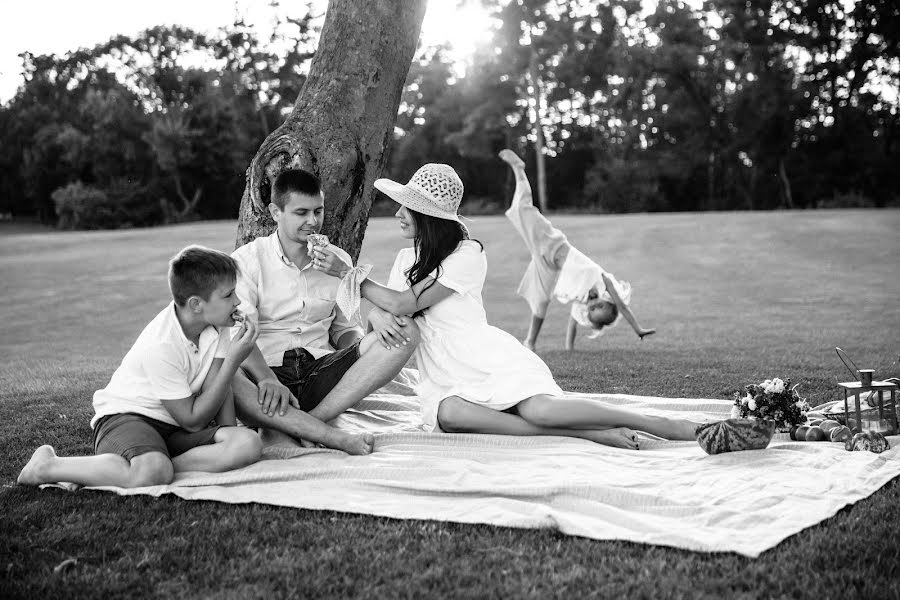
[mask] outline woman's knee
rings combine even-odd
[[[255,431],[242,427],[222,427],[216,433],[216,442],[223,444],[226,455],[236,468],[250,464],[259,460],[262,453],[262,440]]]
[[[171,484],[174,478],[174,468],[170,458],[160,452],[151,452],[134,457],[130,462],[128,488]]]
[[[521,402],[517,405],[518,415],[533,425],[544,427],[552,427],[556,425],[558,420],[555,407],[553,405],[553,397],[545,395],[536,395]]]
[[[437,415],[438,424],[443,431],[450,433],[459,433],[467,431],[467,418],[469,403],[461,398],[454,396],[444,399],[439,405]]]

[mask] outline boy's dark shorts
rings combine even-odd
[[[151,452],[160,452],[172,458],[196,447],[213,443],[218,426],[207,427],[197,432],[190,432],[177,426],[134,413],[124,413],[104,416],[98,422],[93,431],[95,455],[110,453],[119,455],[129,460],[139,455]]]
[[[359,341],[349,347],[326,355],[316,359],[305,349],[292,349],[285,352],[281,367],[271,367],[279,381],[289,389],[299,401],[301,410],[308,412],[317,406],[322,400],[335,386],[349,369],[359,359]]]

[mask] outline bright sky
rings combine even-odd
[[[61,54],[79,47],[92,47],[119,34],[133,35],[144,29],[161,24],[180,24],[204,32],[233,23],[236,9],[250,23],[267,32],[271,30],[272,11],[267,0],[158,0],[131,2],[119,0],[3,0],[0,22],[0,102],[9,101],[22,81],[20,53],[27,50],[35,54]],[[475,43],[488,37],[488,22],[474,1],[468,0],[461,9],[458,0],[430,0],[423,27],[423,40],[431,44],[449,40],[460,54],[471,52]]]

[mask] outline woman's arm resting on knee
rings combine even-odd
[[[380,342],[387,350],[392,346],[399,347],[411,341],[411,339],[404,330],[407,326],[411,319],[405,316],[397,316],[375,306],[370,312],[368,316],[368,330],[374,332]]]

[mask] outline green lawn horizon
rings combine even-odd
[[[38,444],[52,443],[61,454],[90,454],[91,393],[105,384],[142,328],[169,301],[165,278],[167,260],[189,242],[229,251],[234,247],[236,221],[214,221],[146,229],[94,232],[26,232],[0,234],[0,273],[4,283],[0,308],[0,449],[0,526],[5,533],[0,544],[0,589],[5,597],[127,595],[206,597],[210,595],[413,596],[427,593],[442,596],[657,595],[757,596],[828,597],[833,590],[900,595],[896,557],[900,551],[900,485],[895,479],[872,497],[789,539],[751,563],[733,555],[709,555],[623,542],[594,542],[548,532],[389,519],[253,505],[236,506],[162,498],[121,498],[110,494],[26,489],[13,485],[19,470]],[[841,397],[836,382],[851,379],[833,351],[844,347],[860,367],[874,368],[878,379],[899,375],[900,277],[898,270],[900,209],[611,215],[552,215],[552,219],[577,247],[634,288],[632,307],[642,324],[659,331],[641,342],[625,323],[595,341],[579,335],[575,353],[562,351],[566,308],[553,303],[537,349],[565,390],[726,399],[741,386],[773,377],[792,378],[813,406]],[[514,292],[528,259],[525,247],[502,216],[485,216],[466,222],[473,236],[484,244],[489,266],[483,297],[490,322],[522,338],[528,325],[528,308]],[[397,251],[405,245],[392,218],[371,219],[359,261],[375,264],[374,277],[384,282]],[[80,563],[65,573],[53,574],[52,568],[70,556]],[[882,544],[857,550],[855,541],[873,538]]]

